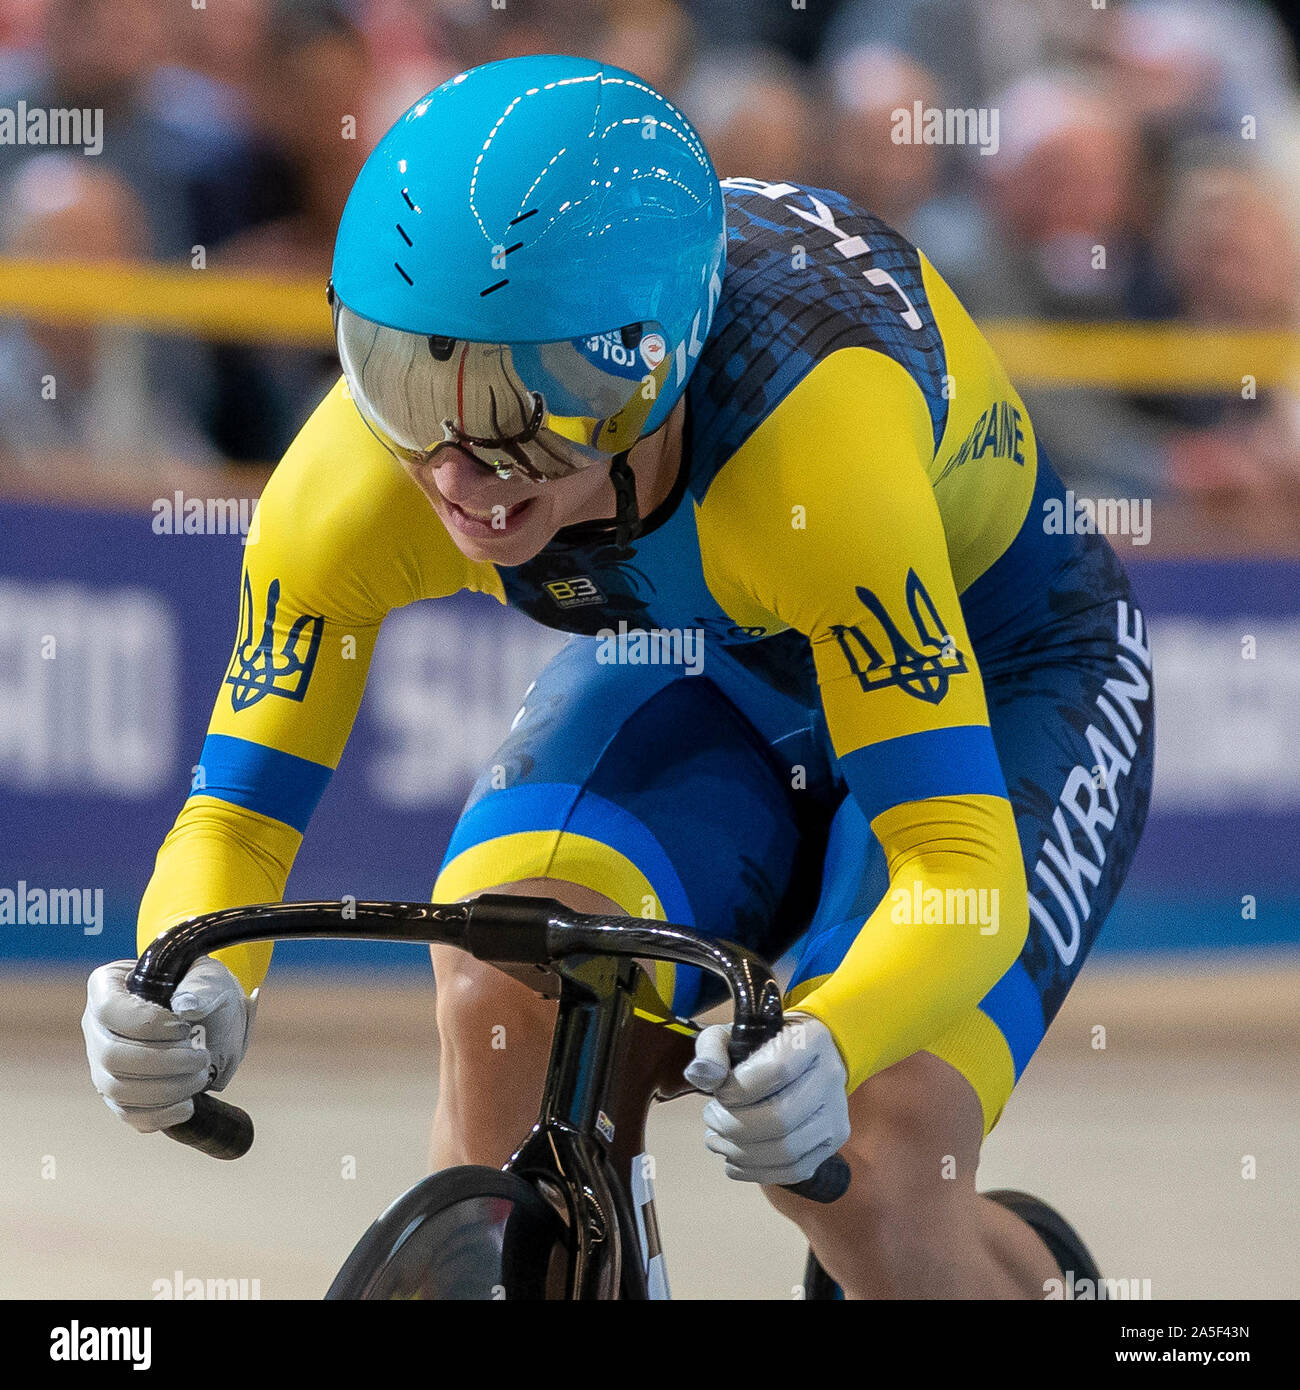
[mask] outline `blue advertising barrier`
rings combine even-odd
[[[252,501],[199,509],[207,534],[169,534],[158,522],[174,505],[162,498],[153,508],[117,511],[41,503],[0,503],[0,953],[12,962],[88,964],[134,954],[134,914],[158,848],[185,797],[236,630],[242,539]],[[1157,778],[1151,818],[1129,881],[1097,952],[1258,948],[1300,944],[1300,877],[1293,848],[1300,843],[1300,564],[1293,562],[1147,560],[1134,549],[1131,562],[1156,657]],[[313,820],[289,883],[290,897],[426,898],[464,796],[506,729],[532,676],[563,639],[482,596],[464,595],[399,610],[385,623],[352,739]],[[283,946],[279,965],[324,965],[343,970],[429,969],[423,948],[314,943]]]

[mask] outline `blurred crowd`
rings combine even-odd
[[[0,5],[0,104],[103,109],[102,155],[0,143],[0,256],[152,259],[184,267],[201,246],[208,267],[327,278],[335,223],[365,154],[405,106],[459,69],[536,50],[577,52],[632,68],[676,100],[701,129],[721,174],[806,182],[847,192],[920,245],[978,319],[1171,321],[1243,329],[1294,329],[1300,310],[1300,106],[1291,5],[1257,0],[682,0],[8,0]],[[0,322],[0,472],[28,467],[31,454],[83,451],[93,461],[141,451],[193,462],[276,459],[338,369],[329,352],[228,345],[8,320]],[[1224,394],[1154,394],[1115,386],[1024,391],[1046,451],[1080,493],[1272,500],[1300,493],[1300,395],[1286,386]],[[896,142],[897,111],[934,107],[997,111],[997,148]],[[49,375],[59,384],[54,400],[38,384]]]

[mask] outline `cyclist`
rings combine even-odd
[[[717,176],[697,134],[670,102],[630,73],[561,55],[492,63],[455,77],[406,112],[365,163],[340,222],[330,294],[343,376],[302,430],[264,491],[242,578],[240,633],[201,754],[203,777],[163,844],[139,913],[139,944],[196,912],[280,898],[297,846],[348,736],[381,620],[396,606],[469,588],[576,635],[531,686],[513,728],[469,799],[433,889],[439,900],[497,891],[553,896],[575,909],[651,914],[794,959],[783,1035],[732,1070],[723,1027],[703,1031],[689,1077],[708,1091],[706,1144],[796,1223],[847,1296],[1043,1296],[1045,1281],[1088,1255],[1045,1205],[1024,1218],[976,1193],[978,1152],[1075,977],[1121,885],[1146,814],[1152,750],[1150,650],[1128,581],[1104,537],[1050,522],[1064,495],[1017,393],[969,317],[921,252],[837,192]],[[126,961],[92,975],[85,1024],[95,1083],[113,1109],[143,1132],[183,1122],[199,1088],[224,1086],[243,1054],[270,947],[244,946],[199,963],[168,1012],[125,994]],[[536,1114],[554,1008],[491,966],[434,948],[441,1055],[435,1161],[502,1164]],[[783,1190],[839,1149],[854,1169],[848,1196],[822,1207]],[[682,1015],[707,1004],[697,971],[658,972],[660,993]]]

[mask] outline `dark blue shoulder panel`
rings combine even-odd
[[[861,346],[880,351],[900,363],[920,386],[931,413],[936,449],[946,424],[947,404],[942,387],[946,364],[943,342],[928,305],[917,250],[899,234],[836,191],[731,181],[724,185],[728,228],[727,261],[720,303],[690,383],[692,470],[690,488],[701,500],[721,467],[816,363],[840,348]],[[787,189],[775,198],[760,190]]]

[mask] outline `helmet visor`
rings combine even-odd
[[[645,323],[583,338],[544,343],[492,344],[417,334],[382,326],[353,313],[334,297],[335,336],[350,394],[370,428],[398,457],[411,462],[427,459],[447,444],[455,444],[484,465],[506,476],[515,469],[536,480],[563,477],[631,447],[642,431],[670,369],[665,337],[657,324]]]

